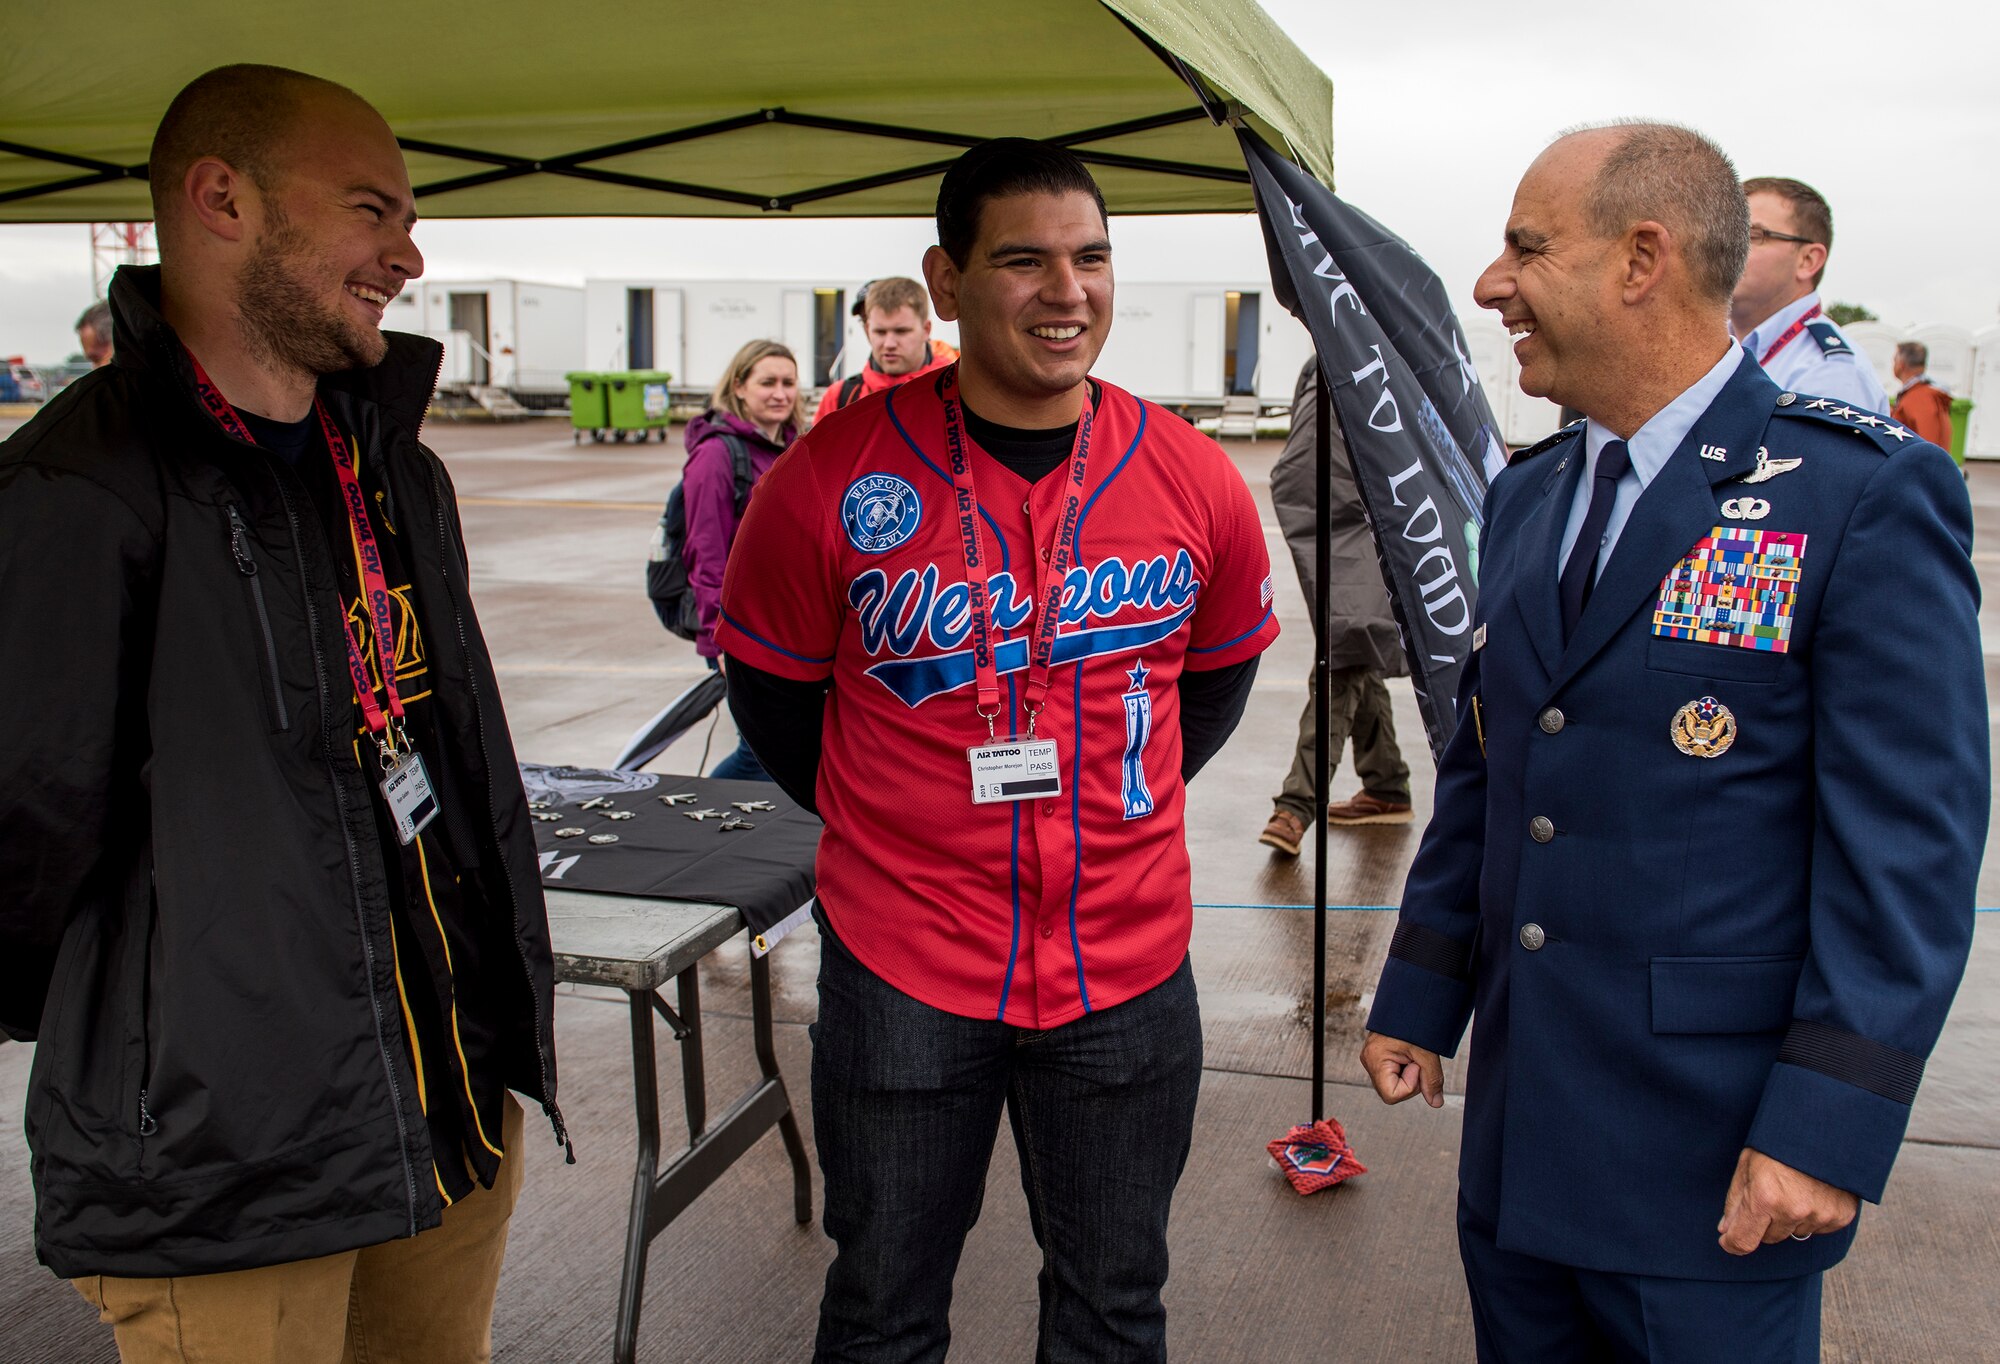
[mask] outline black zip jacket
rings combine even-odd
[[[310,1258],[414,1234],[439,1222],[441,1206],[395,989],[389,885],[364,773],[354,761],[352,697],[331,548],[300,477],[282,462],[229,436],[199,402],[187,353],[158,313],[158,270],[123,268],[112,285],[116,361],[74,383],[0,448],[0,770],[0,1027],[37,1042],[24,1121],[37,1193],[36,1250],[58,1275],[160,1276],[233,1270]],[[438,751],[425,754],[480,950],[500,988],[498,1057],[508,1085],[555,1111],[551,956],[531,825],[491,663],[474,618],[455,500],[444,467],[417,439],[442,356],[435,341],[395,334],[380,366],[324,379],[320,395],[387,488],[386,512],[403,528],[435,698]]]

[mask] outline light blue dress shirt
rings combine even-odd
[[[1815,397],[1827,397],[1881,416],[1889,415],[1891,404],[1870,360],[1857,349],[1840,328],[1822,315],[1813,321],[1833,328],[1854,352],[1827,354],[1810,334],[1801,330],[1765,366],[1768,376],[1783,389]],[[1820,303],[1820,295],[1814,291],[1786,306],[1760,324],[1743,342],[1753,356],[1760,358],[1799,319]]]
[[[1599,549],[1594,581],[1600,578],[1636,502],[1742,363],[1755,363],[1739,345],[1731,344],[1710,371],[1654,415],[1626,443],[1633,468],[1617,483],[1612,508]],[[1566,564],[1587,516],[1598,459],[1603,448],[1618,437],[1593,419],[1587,421],[1585,436],[1586,467],[1576,489],[1561,544],[1557,569],[1559,575]]]

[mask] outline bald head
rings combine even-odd
[[[1601,238],[1616,238],[1641,221],[1657,222],[1668,230],[1686,264],[1689,282],[1704,301],[1727,303],[1742,273],[1748,250],[1749,213],[1733,163],[1715,143],[1691,129],[1665,123],[1625,122],[1567,132],[1545,154],[1567,153],[1593,162],[1582,205],[1586,224]]]
[[[333,103],[368,108],[364,100],[343,86],[309,74],[275,66],[240,64],[212,69],[184,87],[170,105],[155,134],[147,164],[155,220],[161,237],[170,235],[184,215],[183,185],[190,167],[204,158],[217,158],[250,180],[261,192],[271,192],[283,177],[289,141],[309,109]]]

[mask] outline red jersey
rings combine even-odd
[[[989,742],[977,705],[966,562],[948,462],[941,380],[927,377],[841,410],[790,448],[758,485],[728,562],[717,641],[728,655],[792,680],[831,679],[816,800],[826,824],[816,867],[822,906],[843,943],[877,975],[911,997],[952,1013],[1044,1029],[1135,997],[1165,980],[1184,959],[1192,927],[1177,685],[1182,670],[1230,666],[1262,652],[1278,635],[1265,537],[1248,488],[1221,448],[1177,417],[1105,383],[1101,386],[1037,737],[1057,741],[1062,793],[1029,801],[974,804],[967,748]],[[1030,484],[973,445],[970,453],[1000,689],[997,735],[1027,734],[1023,694],[1043,569],[1072,486],[1065,470]]]

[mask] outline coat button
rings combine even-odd
[[[1539,727],[1547,734],[1554,735],[1560,732],[1565,726],[1566,718],[1559,708],[1551,706],[1542,711],[1538,718]]]
[[[1531,820],[1529,830],[1531,838],[1538,843],[1546,844],[1552,841],[1555,834],[1555,829],[1551,820],[1544,816],[1537,816]]]
[[[1523,947],[1529,951],[1539,951],[1546,943],[1546,933],[1539,924],[1530,922],[1523,925],[1519,933],[1519,939]]]

